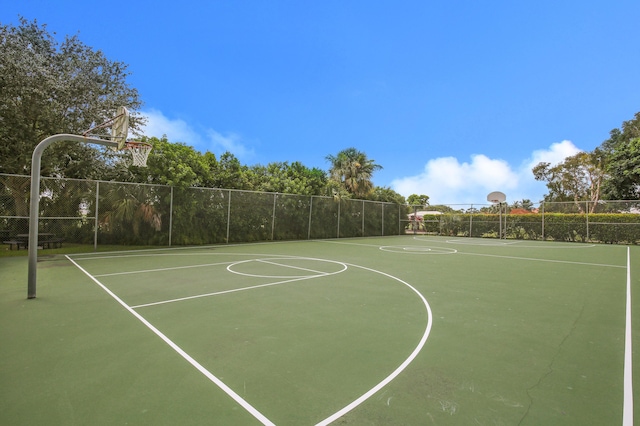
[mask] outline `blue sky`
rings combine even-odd
[[[77,34],[84,43],[129,66],[129,83],[138,89],[145,104],[142,111],[150,120],[145,132],[149,136],[163,136],[219,155],[228,149],[247,165],[287,161],[328,170],[327,156],[349,147],[358,148],[383,167],[373,178],[375,185],[390,187],[406,196],[413,193],[429,195],[431,203],[484,203],[489,192],[500,189],[510,202],[527,198],[538,202],[547,191],[545,185],[534,180],[530,169],[540,161],[557,162],[579,150],[592,150],[640,109],[640,33],[637,29],[639,1],[502,1],[310,1],[258,0],[218,1],[26,1],[5,3],[0,10],[0,23],[18,25],[18,15],[37,20],[60,37]]]

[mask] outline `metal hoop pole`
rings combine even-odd
[[[56,142],[63,141],[67,141],[99,144],[111,147],[118,147],[116,142],[77,135],[67,134],[58,134],[49,137],[43,140],[37,145],[32,154],[31,173],[30,206],[28,247],[28,299],[36,298],[37,261],[38,237],[38,219],[40,195],[40,172],[42,155],[45,149],[50,145]]]

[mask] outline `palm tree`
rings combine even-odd
[[[382,169],[382,166],[375,164],[375,160],[369,159],[365,153],[352,147],[341,151],[335,156],[329,155],[325,158],[331,163],[331,167],[329,171],[331,179],[339,183],[350,193],[359,198],[364,197],[373,189],[372,175],[377,170]]]
[[[111,187],[107,191],[101,206],[105,203],[108,207],[101,213],[100,225],[104,232],[111,233],[120,233],[134,239],[140,237],[143,224],[148,224],[153,231],[160,232],[162,225],[162,213],[156,208],[160,201],[160,195],[154,192],[152,187],[133,184],[118,184],[114,186],[107,184]]]

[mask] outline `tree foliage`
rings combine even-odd
[[[640,137],[630,140],[615,147],[611,153],[607,169],[608,174],[608,178],[605,185],[605,190],[608,199],[619,199],[623,200],[640,199]]]
[[[254,189],[260,191],[294,194],[307,195],[324,195],[326,187],[327,180],[325,172],[316,168],[311,169],[298,162],[291,163],[285,162],[273,162],[265,166],[257,165],[250,168],[251,174],[255,180]]]
[[[67,36],[60,42],[44,25],[21,18],[19,26],[4,25],[0,27],[0,173],[25,175],[30,172],[31,156],[36,145],[48,136],[62,133],[81,134],[112,118],[118,106],[126,106],[131,112],[130,128],[133,135],[145,120],[138,111],[142,103],[137,90],[128,84],[129,73],[127,64],[109,59],[99,50],[95,50],[81,42],[77,35]],[[363,152],[349,148],[326,158],[332,163],[329,173],[316,168],[309,168],[298,162],[275,162],[267,165],[245,166],[230,152],[222,153],[219,158],[211,152],[201,153],[185,143],[172,143],[164,136],[139,139],[154,146],[145,168],[131,166],[126,152],[115,152],[87,144],[70,142],[51,145],[42,159],[42,175],[87,179],[116,180],[128,182],[163,184],[181,188],[200,187],[238,189],[306,195],[333,195],[340,199],[353,197],[378,201],[404,202],[404,197],[389,188],[375,187],[372,181],[373,172],[383,168]],[[8,176],[2,180],[9,193],[23,194],[24,190]],[[23,215],[27,200],[14,200]],[[108,129],[97,129],[96,134],[106,136]]]
[[[153,145],[153,149],[147,161],[147,167],[133,167],[128,169],[137,176],[133,181],[162,184],[180,187],[207,187],[213,183],[212,172],[217,167],[218,163],[214,155],[210,153],[203,155],[192,147],[182,143],[170,143],[165,135],[161,138],[143,138],[142,141]]]
[[[0,132],[0,157],[4,159],[0,164],[0,173],[28,173],[33,149],[43,139],[54,134],[64,133],[79,134],[112,118],[118,106],[123,105],[132,111],[131,127],[135,129],[142,121],[135,112],[141,105],[137,90],[130,87],[126,80],[129,74],[125,64],[107,59],[101,51],[95,51],[81,42],[77,36],[67,37],[61,44],[48,32],[45,25],[40,26],[35,20],[30,22],[22,18],[18,27],[7,25],[0,26]],[[42,161],[43,174],[82,178],[95,177],[100,152],[86,144],[76,143],[51,145]]]
[[[368,199],[373,201],[388,202],[405,205],[406,201],[405,198],[400,194],[389,187],[385,187],[375,186],[369,195]]]
[[[590,152],[582,152],[567,158],[561,163],[553,166],[549,163],[540,163],[533,168],[533,174],[537,180],[546,181],[549,192],[545,197],[545,201],[574,201],[579,211],[583,211],[583,204],[579,201],[590,201],[591,210],[595,209],[598,201],[603,200],[636,200],[640,198],[640,111],[632,119],[624,122],[621,127],[610,131],[610,137],[594,150]]]
[[[637,112],[633,119],[623,122],[621,129],[615,129],[611,130],[609,139],[603,142],[601,147],[607,154],[609,158],[607,165],[607,178],[603,187],[603,191],[608,199],[620,199],[627,200],[640,198],[640,112]]]
[[[427,206],[428,204],[429,196],[424,194],[411,194],[407,199],[407,203],[410,205],[416,205]]]
[[[341,151],[336,155],[328,155],[326,158],[331,164],[329,172],[331,180],[337,182],[349,193],[358,198],[365,198],[373,188],[372,178],[375,171],[382,169],[382,166],[375,163],[375,160],[369,159],[365,153],[352,147]]]
[[[549,192],[545,197],[545,201],[574,201],[579,210],[583,211],[583,204],[579,201],[591,201],[594,209],[601,196],[601,189],[605,176],[606,157],[601,149],[596,149],[592,152],[581,152],[575,155],[568,157],[562,162],[554,166],[547,162],[542,162],[535,166],[532,171],[536,180],[546,181]]]

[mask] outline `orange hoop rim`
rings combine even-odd
[[[124,149],[147,148],[153,148],[153,145],[150,144],[145,142],[131,141],[126,141]]]

